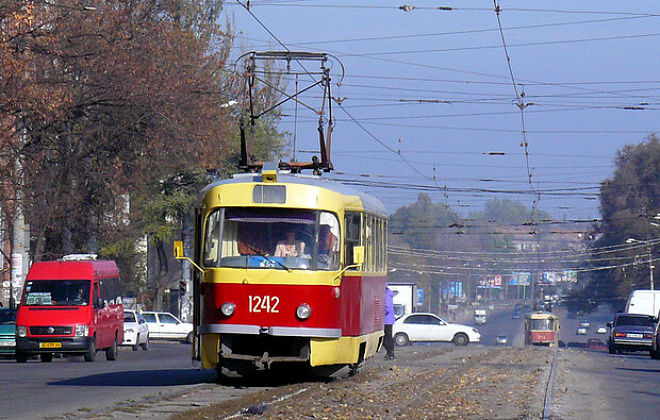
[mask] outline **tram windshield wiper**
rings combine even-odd
[[[260,256],[270,263],[279,265],[280,266],[289,272],[293,271],[287,266],[283,263],[277,260],[272,259],[262,252],[254,248],[247,244],[245,244],[246,247],[257,255]]]

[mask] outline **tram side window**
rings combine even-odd
[[[327,212],[321,212],[319,216],[318,249],[317,268],[334,270],[339,267],[340,231],[339,222],[337,218],[334,214]]]
[[[375,272],[386,270],[386,223],[384,219],[373,215],[364,215],[364,235],[363,240],[365,247],[365,270]]]
[[[360,242],[360,236],[362,224],[361,223],[361,213],[352,213],[348,212],[345,217],[346,232],[345,245],[345,262],[346,266],[354,265],[353,258],[353,250],[355,246],[359,246]],[[357,268],[351,268],[354,270]]]
[[[386,271],[386,237],[387,233],[386,228],[386,223],[384,219],[379,217],[374,217],[373,222],[373,229],[374,233],[372,242],[374,259],[374,271]]]
[[[374,241],[375,237],[374,222],[374,217],[370,215],[365,215],[365,229],[364,233],[365,251],[365,270],[370,271],[374,271],[375,259],[375,253]]]
[[[215,267],[219,266],[220,254],[221,220],[222,220],[222,209],[211,214],[208,219],[206,229],[206,235],[204,243],[204,265],[208,267]]]

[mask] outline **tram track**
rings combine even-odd
[[[359,374],[330,382],[295,380],[288,372],[243,383],[237,383],[230,387],[207,384],[197,390],[190,390],[179,397],[160,399],[89,417],[118,419],[141,418],[200,419],[205,418],[229,420],[253,418],[249,411],[260,412],[261,419],[280,419],[347,420],[358,419],[389,420],[402,418],[425,419],[541,418],[549,415],[550,396],[549,391],[552,385],[551,369],[556,353],[543,348],[512,348],[475,346],[461,347],[439,345],[435,346],[412,346],[398,350],[396,361],[385,361],[378,355],[367,363]]]
[[[541,418],[548,384],[546,378],[552,358],[547,349],[488,348],[476,346],[472,348],[432,348],[428,350],[411,349],[407,352],[400,352],[395,363],[377,360],[359,375],[330,383],[304,383],[286,387],[273,394],[271,389],[268,396],[254,395],[244,401],[242,408],[215,418],[230,419],[243,418],[246,408],[256,404],[264,405],[263,418],[276,419],[293,418],[326,419],[370,419],[389,420],[401,418],[421,419],[430,418]]]

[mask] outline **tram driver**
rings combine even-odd
[[[297,239],[296,237],[297,231],[290,229],[286,231],[285,238],[277,243],[274,255],[276,257],[301,257],[305,252],[305,242]]]

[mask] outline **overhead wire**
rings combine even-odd
[[[528,179],[531,191],[540,199],[540,195],[536,192],[532,183],[532,176],[529,161],[529,155],[527,135],[525,124],[524,110],[529,104],[524,102],[521,95],[518,91],[517,85],[513,71],[511,60],[508,50],[501,22],[499,0],[493,0],[494,2],[496,16],[503,49],[505,54],[513,88],[516,96],[516,105],[519,109],[521,118],[522,132],[521,132],[523,141],[522,146],[524,147]],[[536,207],[537,202],[534,202],[532,209]]]

